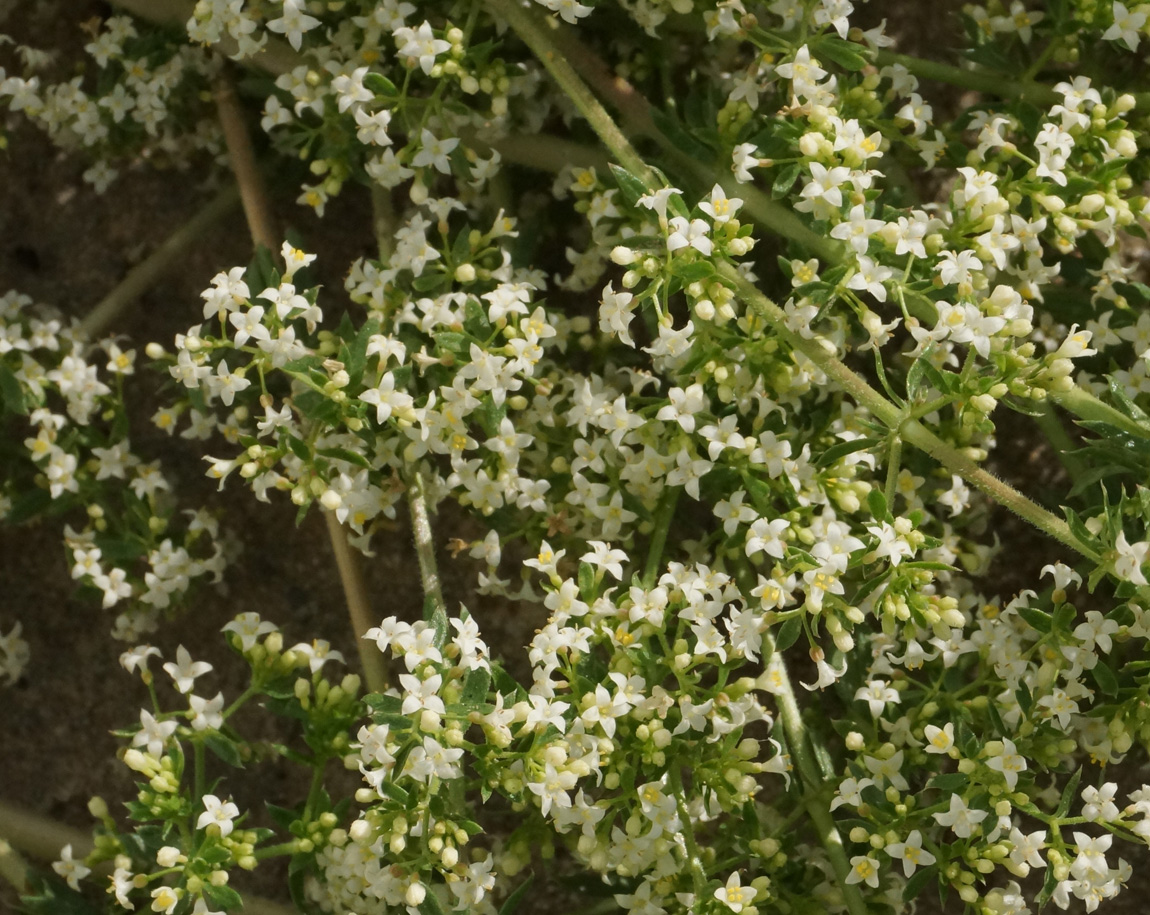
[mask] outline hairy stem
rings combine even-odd
[[[412,522],[413,537],[416,549],[423,590],[426,599],[431,601],[433,611],[442,613],[446,612],[436,557],[434,540],[424,478],[421,470],[415,470],[409,480],[407,493]]]
[[[1050,86],[1027,79],[1012,79],[1002,74],[981,68],[965,68],[880,49],[873,57],[879,66],[901,65],[914,75],[924,79],[956,86],[1003,98],[1015,99],[1046,107],[1062,102],[1063,96]],[[1140,107],[1150,104],[1150,92],[1132,93]]]
[[[804,804],[821,842],[829,857],[847,908],[851,915],[866,915],[867,908],[857,885],[847,884],[850,867],[843,842],[821,791],[824,781],[810,747],[817,738],[806,730],[786,666],[781,654],[777,652],[773,634],[768,630],[763,636],[763,654],[771,659],[772,689],[777,701],[790,753],[803,788]]]
[[[663,557],[667,538],[682,488],[677,486],[664,489],[657,509],[642,581],[644,588],[649,589],[653,587],[663,563]]]
[[[106,332],[122,312],[157,282],[186,253],[193,243],[230,213],[240,200],[236,186],[230,186],[219,193],[183,225],[161,242],[149,256],[130,270],[120,283],[93,308],[81,322],[82,331],[90,338],[95,338]]]

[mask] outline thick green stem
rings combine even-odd
[[[425,599],[431,600],[434,612],[445,613],[446,607],[442,593],[426,491],[425,482],[421,471],[416,470],[409,481],[407,493],[412,522],[413,535]]]
[[[146,259],[131,269],[119,284],[94,307],[81,322],[81,328],[89,338],[95,338],[104,333],[121,313],[168,272],[178,259],[185,255],[193,243],[230,213],[240,201],[236,186],[230,186],[219,193],[187,222],[164,240]]]
[[[649,589],[653,587],[658,576],[662,563],[667,538],[682,487],[667,487],[662,495],[657,509],[642,581],[643,587]]]
[[[911,56],[880,50],[875,55],[875,62],[880,66],[901,65],[914,75],[931,81],[940,82],[1004,98],[1015,98],[1043,106],[1049,106],[1061,102],[1062,96],[1050,87],[1036,82],[1008,79],[1002,75],[979,69],[969,69]]]
[[[1111,406],[1105,403],[1083,388],[1076,387],[1064,393],[1053,393],[1049,396],[1059,406],[1081,419],[1107,423],[1139,439],[1150,439],[1150,429]]]
[[[851,868],[842,839],[821,791],[824,780],[808,743],[818,739],[806,730],[785,663],[777,651],[773,635],[768,630],[763,637],[763,655],[771,658],[772,672],[777,674],[772,680],[772,688],[777,701],[790,754],[797,770],[799,782],[803,790],[803,801],[821,842],[829,857],[846,906],[851,915],[866,915],[867,907],[857,885],[847,883]]]
[[[1016,513],[1046,533],[1095,562],[1098,554],[1075,538],[1066,522],[1042,508],[982,468],[917,422],[906,422],[902,412],[836,357],[832,346],[820,338],[803,338],[788,329],[783,310],[748,281],[730,264],[718,263],[717,274],[763,317],[776,335],[805,356],[860,405],[908,442],[932,455],[954,473],[958,473],[985,494]],[[562,57],[547,31],[549,27],[533,13],[519,7],[514,0],[488,0],[489,4],[504,17],[547,68],[563,92],[569,96],[617,161],[653,190],[661,184],[582,79]]]
[[[1064,427],[1060,418],[1049,402],[1045,410],[1034,418],[1036,423],[1052,448],[1057,458],[1072,481],[1077,482],[1085,469],[1080,459],[1072,453],[1077,447]]]
[[[634,149],[628,140],[556,44],[550,33],[554,27],[551,21],[522,6],[515,0],[487,0],[489,7],[508,23],[512,29],[527,45],[615,156],[621,165],[653,189],[657,185],[656,176]]]
[[[1046,107],[1063,102],[1063,96],[1051,87],[1044,84],[1025,79],[1019,80],[1008,78],[1001,74],[979,68],[963,68],[917,57],[881,50],[874,55],[875,62],[881,66],[897,64],[903,66],[914,75],[931,81],[940,82],[1004,98],[1015,99]],[[1133,93],[1139,108],[1150,104],[1150,92]]]

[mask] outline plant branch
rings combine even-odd
[[[218,81],[216,96],[230,161],[239,188],[250,233],[254,244],[263,246],[272,252],[277,251],[279,235],[264,182],[256,161],[242,111],[232,85],[225,75]],[[362,637],[373,624],[371,607],[358,556],[349,545],[346,531],[332,512],[324,511],[326,525],[336,561],[366,684],[370,691],[379,692],[386,688],[387,676],[382,655]]]
[[[667,538],[681,491],[681,486],[669,487],[664,488],[655,516],[642,583],[644,588],[649,589],[653,587],[658,577],[662,562]]]
[[[44,861],[55,861],[64,845],[71,845],[74,858],[79,859],[87,857],[94,848],[92,837],[89,833],[59,823],[0,800],[0,843],[7,843],[13,848],[31,857]],[[243,898],[245,915],[291,915],[295,911],[272,901],[244,893]]]
[[[141,19],[159,25],[182,27],[194,16],[195,0],[110,0],[113,4]],[[280,39],[269,36],[263,48],[253,56],[243,60],[273,75],[288,73],[303,62],[303,57],[292,49],[288,44]],[[238,44],[231,36],[225,35],[212,47],[222,54],[230,57],[238,51]]]
[[[820,338],[803,338],[788,329],[783,310],[741,275],[733,265],[722,263],[717,265],[717,274],[763,317],[774,333],[794,349],[802,353],[860,405],[908,442],[927,452],[951,471],[964,477],[975,487],[1049,535],[1096,562],[1098,555],[1074,536],[1066,523],[988,472],[916,421],[907,421],[899,409],[832,354],[834,349]],[[519,7],[514,0],[488,0],[489,4],[504,17],[546,67],[563,92],[567,94],[620,164],[652,189],[661,184],[583,80],[563,57],[535,13]]]
[[[217,80],[215,94],[219,119],[224,135],[231,168],[238,184],[246,220],[254,243],[265,247],[274,254],[279,248],[279,235],[267,191],[255,157],[243,112],[230,79],[225,72]]]
[[[239,201],[238,189],[233,185],[220,192],[189,220],[160,243],[148,257],[131,269],[115,288],[104,297],[82,320],[81,329],[92,340],[103,334],[123,311],[157,282],[188,249],[199,238],[231,212]]]
[[[516,0],[487,0],[489,7],[506,21],[548,71],[556,82],[612,152],[621,165],[650,187],[656,186],[655,174],[633,148],[630,142],[555,43],[552,22],[521,6]]]
[[[374,645],[365,640],[364,635],[375,623],[366,589],[361,562],[358,554],[349,543],[346,530],[333,513],[327,510],[323,512],[339,573],[350,620],[355,637],[365,681],[370,692],[381,692],[387,688],[388,678],[383,656]]]
[[[442,593],[426,491],[425,481],[422,472],[417,469],[413,473],[408,483],[407,495],[412,522],[413,539],[415,544],[423,591],[426,599],[431,601],[435,612],[446,613],[446,606]]]
[[[850,915],[866,915],[867,907],[857,886],[846,882],[851,870],[843,842],[830,811],[820,795],[824,780],[807,742],[817,739],[806,730],[786,666],[781,654],[777,650],[773,634],[769,630],[763,634],[763,654],[771,659],[772,689],[777,701],[790,753],[798,771],[798,779],[803,788],[804,804],[827,853]]]
[[[1050,86],[1027,79],[1010,79],[1004,75],[980,68],[965,68],[880,49],[874,55],[874,60],[879,66],[900,65],[916,76],[929,80],[956,86],[1003,98],[1011,98],[1047,107],[1063,102],[1063,96]],[[1150,104],[1150,92],[1132,93],[1140,108]]]

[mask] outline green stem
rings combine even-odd
[[[979,68],[963,68],[917,57],[881,50],[874,55],[875,62],[880,66],[899,64],[916,76],[1004,98],[1014,98],[1040,106],[1048,107],[1061,102],[1064,98],[1050,86],[1027,79],[1010,79],[1001,74]],[[1150,104],[1150,92],[1133,93],[1139,107]]]
[[[881,50],[875,54],[875,61],[879,66],[900,65],[916,76],[936,82],[940,82],[1004,98],[1015,98],[1048,107],[1061,101],[1063,97],[1049,86],[1025,80],[1011,80],[999,74],[980,69],[969,69],[893,52]]]
[[[775,334],[794,349],[800,351],[860,405],[891,429],[900,431],[904,440],[927,452],[954,473],[960,474],[979,490],[1051,536],[1097,563],[1096,552],[1078,541],[1065,522],[982,469],[958,450],[940,439],[916,421],[906,422],[902,412],[836,357],[832,346],[820,338],[803,338],[787,329],[784,311],[742,276],[733,265],[719,262],[716,273],[765,319]],[[545,29],[549,28],[532,12],[519,7],[514,0],[488,0],[490,6],[503,16],[546,67],[563,92],[569,96],[617,161],[651,189],[662,185],[582,79],[563,58]]]
[[[549,22],[538,15],[533,10],[522,7],[516,0],[488,0],[488,4],[528,46],[615,156],[619,163],[651,188],[659,187],[655,174],[635,151],[626,137],[556,45],[551,35]]]
[[[421,471],[415,470],[408,485],[407,495],[412,521],[413,537],[415,544],[424,596],[433,603],[433,612],[446,614],[446,607],[442,592],[435,551],[434,541],[424,479]]]
[[[204,793],[205,779],[205,751],[203,742],[199,740],[195,740],[193,744],[194,770],[194,791],[197,798],[202,798]]]
[[[794,761],[803,790],[803,801],[821,842],[829,857],[838,883],[850,915],[866,915],[867,908],[857,885],[845,883],[851,870],[844,845],[828,806],[820,795],[824,780],[808,743],[817,738],[806,731],[786,667],[781,655],[777,652],[773,634],[768,630],[763,636],[763,652],[765,657],[769,657],[778,675],[773,687],[791,756]]]
[[[894,512],[894,500],[897,489],[897,482],[900,469],[902,445],[902,438],[896,434],[891,439],[888,457],[887,473],[884,492],[885,499],[888,511]]]
[[[1083,388],[1076,387],[1064,393],[1051,393],[1050,397],[1059,406],[1081,419],[1104,422],[1140,439],[1150,439],[1150,429],[1111,406],[1105,403]]]
[[[670,527],[682,487],[667,487],[662,494],[655,516],[655,524],[651,537],[642,583],[645,590],[653,587],[658,576]]]
[[[693,825],[684,800],[685,795],[682,780],[681,766],[676,759],[668,769],[670,785],[676,804],[679,817],[683,824],[683,833],[688,855],[688,865],[696,898],[700,900],[704,898],[707,878],[700,851],[694,834]]]
[[[1036,423],[1051,446],[1057,458],[1073,482],[1079,480],[1085,468],[1080,460],[1072,453],[1077,447],[1063,425],[1059,417],[1048,402],[1042,413],[1034,417]]]

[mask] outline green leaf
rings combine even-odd
[[[476,709],[486,704],[491,682],[490,673],[484,668],[476,668],[469,671],[465,680],[461,701],[463,705],[471,710]]]
[[[1099,660],[1091,671],[1092,676],[1099,688],[1105,695],[1112,697],[1118,695],[1119,685],[1114,672],[1105,661]]]
[[[203,885],[203,893],[211,904],[211,908],[233,913],[243,908],[243,900],[239,893],[227,885],[217,886],[205,881]]]
[[[1082,767],[1079,767],[1072,776],[1063,791],[1055,816],[1056,819],[1060,819],[1066,816],[1069,810],[1074,797],[1076,796],[1078,785],[1080,781],[1082,773]]]
[[[500,909],[499,915],[513,915],[520,905],[528,889],[534,881],[535,877],[533,871],[508,897]]]
[[[243,768],[243,760],[238,745],[232,740],[217,732],[207,735],[204,741],[206,747],[216,756],[233,768]]]
[[[932,357],[937,348],[933,343],[927,346],[908,371],[906,384],[908,400],[915,401],[927,392],[927,385],[931,386],[941,393],[948,393],[950,389],[944,376],[933,363]]]
[[[889,520],[891,516],[885,497],[882,491],[874,487],[867,495],[867,500],[868,506],[873,516],[879,520]]]
[[[622,167],[612,163],[609,167],[619,189],[624,199],[630,207],[634,207],[639,199],[650,192],[644,183],[638,178]]]
[[[955,773],[949,773],[936,776],[930,781],[929,787],[945,792],[954,792],[968,785],[970,781],[969,776],[957,772]]]
[[[867,450],[881,444],[881,440],[870,438],[861,438],[841,442],[828,448],[818,455],[814,463],[817,468],[821,469],[829,467],[838,462],[841,458],[858,451]],[[883,514],[875,517],[885,517],[885,509]]]
[[[904,902],[910,902],[918,896],[932,880],[936,880],[938,875],[938,869],[936,865],[917,869],[904,887],[902,898]]]
[[[430,594],[425,596],[424,605],[424,620],[431,624],[435,632],[435,644],[437,648],[442,648],[447,640],[449,626],[446,611],[441,602],[434,596]]]
[[[372,466],[369,460],[363,455],[344,448],[324,448],[316,450],[316,454],[326,457],[339,460],[368,469]]]
[[[776,637],[776,650],[782,652],[794,645],[798,638],[802,630],[801,621],[798,617],[793,617],[785,622],[780,628]]]
[[[593,602],[596,596],[595,579],[595,570],[593,566],[585,562],[580,562],[577,579],[581,599],[588,603]]]
[[[399,96],[399,91],[395,84],[385,76],[379,73],[371,72],[364,77],[363,83],[365,87],[378,96],[395,97]]]
[[[432,336],[437,346],[445,350],[455,353],[469,353],[469,339],[466,334],[450,331],[440,332],[436,333]]]
[[[707,260],[697,260],[693,262],[685,262],[680,259],[672,263],[672,273],[686,284],[706,279],[715,274],[714,264]]]
[[[801,172],[801,163],[791,163],[780,170],[772,183],[771,196],[776,199],[786,198]]]
[[[863,70],[869,63],[868,58],[862,53],[864,49],[855,43],[834,37],[825,37],[815,44],[813,50],[817,57],[829,59],[845,69],[852,71]]]
[[[23,388],[19,381],[9,367],[5,365],[0,365],[0,397],[6,409],[13,413],[22,415],[29,412],[25,401]]]
[[[1052,627],[1052,619],[1051,615],[1037,608],[1025,607],[1020,607],[1018,610],[1019,615],[1033,628],[1044,633],[1050,632]]]
[[[446,915],[437,895],[432,887],[428,887],[426,896],[423,902],[419,905],[418,910],[425,915]]]

